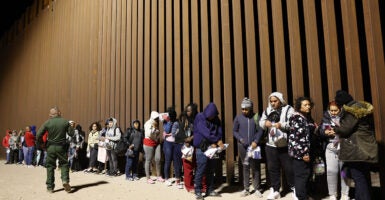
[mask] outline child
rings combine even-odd
[[[134,120],[131,125],[131,126],[127,131],[124,138],[125,142],[127,143],[129,148],[128,149],[126,155],[126,164],[125,168],[126,180],[132,181],[137,180],[139,180],[137,170],[139,158],[139,153],[142,151],[143,147],[143,141],[144,137],[143,132],[140,128],[140,121],[138,120]]]

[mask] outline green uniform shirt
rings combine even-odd
[[[45,122],[40,128],[37,133],[38,142],[39,140],[40,142],[45,131],[48,131],[48,137],[47,139],[48,145],[53,144],[59,145],[62,144],[64,145],[66,142],[66,133],[70,136],[74,136],[74,131],[73,127],[70,126],[69,121],[59,116],[50,119]]]

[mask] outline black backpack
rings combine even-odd
[[[114,150],[118,157],[119,156],[124,156],[127,150],[128,146],[126,142],[125,143],[124,135],[121,130],[119,127],[119,129],[121,134],[120,139],[117,143]],[[114,135],[116,135],[116,129],[118,128],[115,128],[114,131]]]

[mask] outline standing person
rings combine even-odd
[[[18,139],[17,132],[18,131],[14,130],[13,129],[11,137],[9,139],[10,156],[10,161],[9,159],[10,164],[16,164],[18,161],[18,148],[17,141]]]
[[[70,120],[70,123],[71,125],[74,129],[74,134],[72,137],[68,137],[70,138],[68,157],[69,160],[70,172],[76,171],[75,172],[80,170],[81,169],[80,166],[79,156],[82,145],[84,141],[84,137],[81,134],[78,128],[79,124],[78,126],[75,121]]]
[[[337,193],[338,185],[338,179],[341,169],[342,171],[343,162],[338,159],[339,149],[339,139],[335,132],[334,128],[340,124],[340,117],[342,113],[340,108],[335,101],[331,101],[328,105],[328,110],[324,112],[322,123],[320,127],[320,135],[325,139],[326,143],[325,155],[327,170],[326,172],[329,196],[329,200],[337,200],[338,192]],[[349,188],[343,179],[341,179],[341,200],[349,200]]]
[[[221,195],[214,190],[214,170],[216,169],[217,159],[209,159],[204,153],[208,147],[217,148],[218,146],[222,149],[224,149],[224,145],[222,141],[222,132],[221,121],[218,116],[219,114],[217,107],[214,103],[209,103],[204,110],[203,113],[199,113],[196,117],[194,123],[194,133],[193,144],[196,149],[196,155],[197,165],[195,177],[195,191],[196,199],[203,199],[202,192],[202,179],[204,175],[206,175],[207,185],[207,192],[208,196],[219,196]]]
[[[238,147],[238,155],[243,167],[243,182],[244,190],[241,195],[242,197],[250,195],[249,189],[250,183],[250,169],[252,170],[253,184],[255,191],[255,195],[259,198],[263,197],[260,191],[260,159],[249,158],[247,154],[249,147],[252,150],[256,149],[259,141],[263,133],[262,129],[259,126],[254,120],[253,103],[248,97],[243,99],[241,106],[242,114],[236,116],[234,120],[233,129],[233,134],[237,141]]]
[[[18,148],[19,152],[18,153],[19,157],[18,160],[18,164],[23,164],[24,160],[23,148],[24,138],[24,132],[23,130],[19,130],[18,137]]]
[[[10,130],[6,130],[6,134],[3,138],[2,142],[2,146],[5,148],[6,152],[6,163],[4,164],[10,164],[10,152],[9,143],[9,139],[11,136],[12,132]]]
[[[101,124],[98,122],[94,122],[90,125],[89,130],[90,132],[88,136],[87,144],[87,153],[88,151],[90,156],[89,159],[89,165],[85,172],[98,172],[98,160],[97,162],[98,149],[99,137],[100,139],[99,131],[101,131]]]
[[[194,103],[190,103],[185,109],[180,116],[177,122],[172,126],[172,131],[175,135],[175,143],[177,144],[177,148],[174,152],[174,161],[175,165],[174,166],[177,179],[178,177],[178,172],[182,171],[180,164],[180,160],[182,156],[181,154],[181,150],[183,146],[186,148],[195,148],[192,146],[194,130],[193,125],[197,112],[198,106]],[[193,172],[196,165],[195,152],[193,149],[193,154],[183,158],[182,161],[184,176],[184,186],[188,192],[194,192],[194,177]],[[205,180],[202,180],[202,188],[205,193],[206,187]],[[181,180],[176,179],[177,187],[181,189],[184,187],[177,182]]]
[[[370,169],[371,165],[378,162],[378,147],[375,136],[374,130],[373,107],[370,103],[363,101],[355,101],[350,94],[342,90],[336,92],[335,100],[338,106],[343,106],[344,111],[340,119],[340,124],[334,128],[335,132],[340,137],[340,148],[339,159],[344,162],[344,166],[350,170],[350,174],[355,184],[355,199],[360,200],[371,200],[371,192]]]
[[[290,157],[292,157],[293,171],[294,173],[295,193],[298,200],[307,200],[307,189],[312,168],[312,161],[311,142],[311,138],[315,130],[316,126],[311,116],[311,110],[313,106],[313,103],[310,98],[306,97],[298,97],[295,102],[294,108],[296,112],[290,117],[289,121],[290,127],[289,142],[288,149]]]
[[[265,149],[266,154],[266,158],[268,173],[268,177],[271,185],[270,192],[267,199],[280,199],[281,175],[281,168],[284,169],[288,186],[293,190],[293,197],[295,197],[294,184],[293,178],[292,164],[291,160],[288,154],[287,141],[287,133],[289,130],[289,123],[288,121],[294,110],[290,105],[287,105],[282,93],[278,92],[273,92],[268,96],[269,105],[263,113],[259,122],[260,127],[267,131],[267,141]]]
[[[25,131],[24,140],[25,144],[23,147],[24,159],[26,164],[28,168],[32,167],[33,157],[35,146],[35,137],[31,131],[31,130],[30,126],[26,126]]]
[[[46,162],[47,176],[46,183],[48,192],[53,193],[55,182],[54,171],[56,167],[56,160],[60,161],[59,162],[59,166],[61,169],[61,178],[65,192],[71,192],[71,187],[69,184],[70,179],[69,174],[68,156],[67,154],[68,148],[66,140],[66,133],[71,136],[75,133],[69,122],[65,119],[61,117],[61,113],[59,108],[55,107],[50,109],[49,114],[50,119],[45,122],[40,128],[37,133],[38,145],[42,142],[42,138],[45,132],[48,131],[47,146],[47,158]]]
[[[175,140],[175,133],[176,132],[172,133],[172,129],[174,122],[175,124],[177,114],[174,108],[173,107],[169,107],[166,112],[168,113],[168,117],[167,119],[163,121],[164,132],[163,133],[163,149],[165,161],[164,164],[164,171],[165,183],[168,187],[172,185],[172,181],[170,179],[170,173],[171,163],[173,162],[175,166],[175,161],[173,158],[174,152],[176,147]],[[178,171],[179,175],[181,174]],[[174,168],[174,170],[178,170],[176,169]],[[180,175],[179,178],[180,180]]]
[[[127,150],[126,157],[126,163],[125,170],[126,180],[134,181],[135,180],[139,180],[138,173],[138,171],[139,153],[143,151],[143,142],[144,136],[143,131],[141,128],[141,124],[139,120],[134,120],[131,125],[131,126],[127,131],[124,138],[125,141],[128,145],[129,150]]]
[[[143,147],[145,154],[145,172],[147,180],[147,183],[152,184],[156,183],[151,179],[150,174],[150,165],[152,161],[152,160],[155,156],[156,170],[157,178],[156,180],[160,182],[166,181],[162,178],[161,173],[161,165],[160,161],[161,157],[161,148],[160,141],[161,135],[159,129],[159,113],[155,111],[151,111],[150,119],[145,122],[144,127],[145,133],[143,141]]]
[[[118,141],[119,141],[121,137],[121,133],[120,129],[117,125],[117,120],[114,118],[109,118],[108,123],[108,127],[105,136],[100,138],[101,141],[106,142],[107,154],[109,165],[109,170],[106,174],[108,175],[106,176],[116,176],[120,175],[119,171],[118,170],[118,160],[116,152],[114,150]]]

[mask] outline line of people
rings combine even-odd
[[[297,97],[293,106],[288,105],[280,92],[272,92],[268,98],[269,106],[260,114],[254,112],[252,99],[244,98],[241,104],[241,113],[234,118],[233,135],[237,144],[238,159],[240,160],[243,177],[243,190],[240,196],[247,196],[253,193],[258,198],[263,198],[261,183],[261,155],[265,155],[268,181],[270,188],[266,199],[279,199],[282,194],[292,192],[292,199],[309,199],[311,178],[314,178],[315,159],[325,160],[329,199],[349,199],[349,187],[345,180],[353,180],[355,184],[355,199],[370,199],[370,184],[369,171],[372,164],[378,162],[377,145],[374,134],[373,107],[369,102],[356,101],[345,91],[336,91],[335,99],[330,102],[320,124],[315,123],[311,115],[313,103],[309,97]],[[126,180],[131,181],[139,180],[139,156],[143,153],[145,178],[148,184],[160,182],[168,186],[174,185],[179,188],[195,194],[195,199],[202,199],[206,196],[221,196],[215,190],[214,178],[215,170],[221,163],[217,156],[207,156],[208,149],[218,149],[219,154],[224,148],[222,126],[217,107],[214,103],[208,104],[200,114],[196,103],[188,104],[178,117],[173,107],[168,107],[164,114],[153,110],[142,128],[140,120],[134,120],[124,133],[120,128],[115,118],[108,118],[103,129],[98,121],[90,124],[86,150],[89,163],[86,173],[105,171],[106,175],[112,177],[121,175],[120,164],[125,162],[124,171]],[[85,139],[72,120],[61,127],[67,138],[63,141],[62,137],[51,138],[50,127],[54,132],[58,130],[47,125],[49,119],[38,131],[37,140],[41,141],[44,132],[48,132],[47,146],[68,146],[68,137],[77,142],[69,145],[65,159],[58,157],[60,167],[73,165],[73,160]],[[119,141],[123,141],[127,149],[122,163],[117,149]],[[53,191],[52,175],[47,172],[47,191]],[[69,185],[69,177],[62,175],[63,185],[67,192]],[[281,179],[284,173],[288,191],[281,191],[282,186]],[[54,118],[60,117],[58,109],[52,111]],[[52,170],[53,164],[47,164],[47,171]],[[14,139],[8,139],[10,145],[14,145]],[[161,158],[164,154],[164,164],[162,167]],[[151,165],[155,159],[155,170]],[[173,172],[171,172],[171,164],[173,164]],[[337,186],[340,178],[341,186]],[[163,132],[159,126],[163,125]]]

